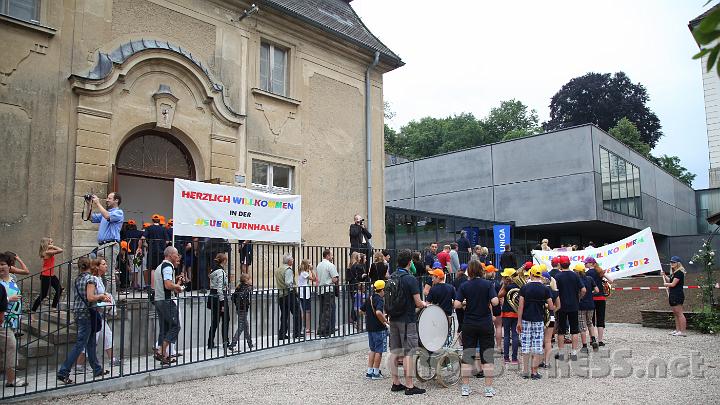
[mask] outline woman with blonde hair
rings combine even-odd
[[[31,310],[35,312],[44,300],[49,294],[51,286],[54,291],[54,296],[51,304],[52,308],[57,308],[63,289],[58,278],[54,273],[55,263],[55,256],[63,252],[62,248],[53,245],[53,238],[45,237],[40,240],[39,256],[43,261],[42,270],[40,275],[41,287],[41,292],[34,302]]]
[[[373,258],[373,262],[370,267],[368,275],[370,283],[373,283],[378,280],[387,280],[388,267],[385,263],[383,253],[379,251],[374,254]]]
[[[552,250],[549,246],[549,240],[547,239],[542,239],[541,244],[541,250],[545,251],[549,251]]]
[[[682,264],[682,259],[677,256],[672,256],[670,262],[671,274],[669,278],[665,273],[661,271],[664,281],[664,285],[668,290],[669,305],[671,306],[675,320],[675,330],[669,334],[675,336],[686,336],[685,332],[686,328],[686,319],[683,312],[684,296],[684,291],[683,291],[685,275],[685,270]]]
[[[306,328],[305,333],[310,334],[311,330],[310,326],[311,320],[311,282],[314,282],[317,278],[313,270],[313,266],[308,259],[303,259],[300,264],[298,280],[299,296],[300,305],[304,315]]]

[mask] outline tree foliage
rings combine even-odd
[[[699,59],[707,55],[706,71],[709,72],[715,67],[718,75],[720,76],[720,63],[717,62],[720,57],[720,30],[720,7],[716,7],[704,16],[701,22],[692,28],[692,34],[701,49],[697,54],[693,56],[693,59]],[[709,1],[704,5],[708,5]]]
[[[616,125],[609,130],[609,133],[614,137],[639,153],[647,157],[650,156],[651,147],[641,140],[640,134],[635,124],[626,117],[623,117]]]
[[[536,110],[531,110],[521,102],[516,100],[502,101],[500,106],[493,108],[486,119],[478,119],[470,112],[443,118],[426,117],[419,120],[413,120],[401,128],[399,133],[386,125],[385,131],[385,146],[386,152],[411,159],[415,159],[477,146],[503,140],[508,136],[515,138],[534,134],[540,131]]]
[[[692,187],[692,183],[696,176],[695,174],[691,173],[684,167],[680,163],[680,159],[676,156],[671,156],[663,155],[660,157],[652,157],[651,161],[652,160],[659,166],[674,176],[679,180],[687,185]]]
[[[528,107],[518,100],[513,99],[506,101],[502,101],[499,107],[492,108],[490,112],[482,124],[486,132],[486,136],[485,143],[489,143],[518,138],[535,134],[540,132],[539,122],[537,112],[533,109],[528,111]]]
[[[625,116],[636,125],[643,142],[653,148],[662,135],[660,122],[658,118],[646,105],[649,99],[645,87],[640,84],[634,84],[622,71],[613,75],[609,74],[589,73],[572,79],[567,83],[551,98],[550,109],[550,120],[543,124],[545,130],[554,130],[589,123],[594,123],[607,132]]]

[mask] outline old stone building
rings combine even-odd
[[[47,235],[76,255],[95,245],[96,226],[82,220],[83,195],[90,192],[103,196],[112,189],[121,192],[126,220],[147,221],[154,211],[170,217],[172,178],[203,180],[303,195],[303,235],[307,244],[348,245],[347,230],[355,212],[365,215],[371,206],[376,246],[384,243],[382,74],[403,65],[401,60],[365,27],[346,0],[256,0],[257,10],[248,2],[231,0],[0,0],[0,139],[5,151],[0,163],[0,181],[4,196],[0,211],[0,247],[34,259],[39,238]],[[366,100],[369,104],[370,153],[366,154]],[[369,71],[369,94],[366,90],[366,75]]]

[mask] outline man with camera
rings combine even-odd
[[[354,217],[354,223],[350,225],[349,233],[350,239],[350,254],[357,251],[364,254],[368,257],[372,256],[369,251],[370,245],[369,241],[372,237],[371,233],[367,229],[363,219],[358,213]]]
[[[120,230],[124,221],[124,213],[119,207],[121,200],[121,196],[116,192],[110,192],[105,201],[107,208],[103,207],[98,196],[93,194],[84,195],[86,207],[91,211],[93,208],[99,211],[91,214],[90,219],[91,223],[100,223],[97,237],[98,245],[115,242],[120,243]]]

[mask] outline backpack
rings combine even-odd
[[[232,300],[234,304],[238,310],[248,310],[250,307],[250,288],[243,286],[241,288],[236,290],[232,295]]]
[[[407,293],[407,292],[402,286],[401,281],[402,277],[406,276],[410,277],[409,273],[396,271],[391,276],[385,285],[384,308],[389,317],[399,317],[407,312],[410,298]]]

